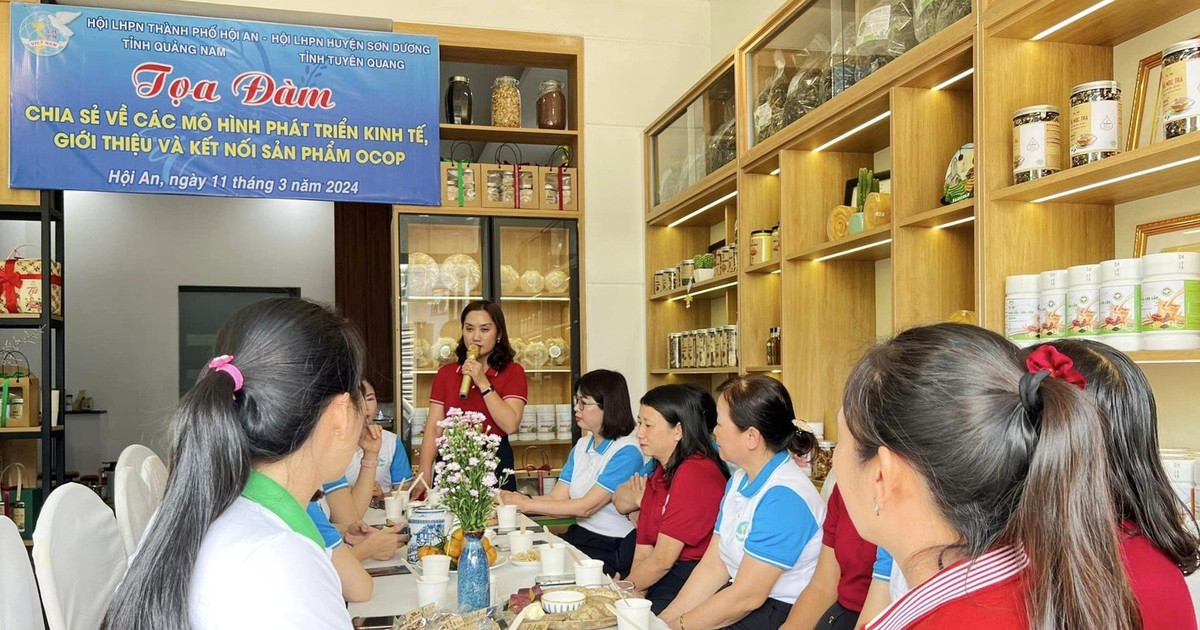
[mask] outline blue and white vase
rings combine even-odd
[[[489,607],[491,599],[489,574],[490,570],[488,556],[482,542],[483,531],[464,532],[465,544],[458,561],[458,600],[460,612],[471,612]]]

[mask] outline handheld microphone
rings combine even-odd
[[[460,399],[467,399],[473,378],[468,374],[464,373],[462,379],[459,394]],[[479,346],[475,345],[468,346],[466,360],[475,360],[478,358]]]

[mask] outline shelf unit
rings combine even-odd
[[[835,421],[845,377],[865,349],[894,330],[943,321],[960,309],[975,310],[982,326],[1002,333],[1005,277],[1112,259],[1117,252],[1114,232],[1116,205],[1195,187],[1200,180],[1200,133],[1151,144],[1105,160],[1018,185],[1011,184],[1011,116],[1019,108],[1046,102],[1067,113],[1072,86],[1115,76],[1113,48],[1198,9],[1200,5],[1167,0],[975,0],[972,12],[770,136],[759,140],[753,127],[756,99],[773,67],[772,51],[797,52],[803,42],[787,39],[789,33],[812,33],[815,27],[796,28],[811,10],[854,12],[863,3],[843,3],[835,9],[828,0],[790,0],[738,46],[733,56],[737,86],[738,147],[735,220],[741,235],[777,223],[781,224],[782,259],[751,266],[743,247],[737,287],[741,372],[771,374],[786,382],[800,415],[810,422],[824,422],[826,439],[837,440]],[[831,243],[824,226],[833,206],[843,203],[845,181],[873,163],[876,150],[891,149],[892,223]],[[713,198],[717,179],[700,181],[647,216],[647,261],[657,251],[678,251],[695,239],[685,232],[667,238],[657,227],[687,214],[690,199]],[[966,142],[976,143],[975,198],[944,206],[940,204],[946,162]],[[651,374],[667,374],[656,361],[673,317],[648,296],[648,337]],[[1200,365],[1200,351],[1129,353],[1138,364]],[[765,365],[766,330],[777,325],[783,330],[783,366]]]
[[[0,459],[6,464],[20,461],[32,473],[40,474],[43,502],[54,487],[65,482],[66,454],[65,402],[60,402],[55,418],[53,399],[55,391],[65,392],[65,324],[62,315],[53,315],[48,299],[40,315],[0,314],[0,328],[9,330],[24,329],[41,330],[39,345],[42,372],[39,376],[39,425],[32,427],[0,427]],[[64,241],[63,196],[61,191],[27,191],[5,190],[0,185],[0,199],[6,200],[0,207],[0,220],[38,222],[40,226],[40,244],[43,287],[51,287],[51,261],[65,265],[62,274],[66,274]],[[28,198],[27,192],[35,192],[36,204],[11,203],[7,200],[23,201]],[[63,309],[65,314],[67,296],[63,291]]]
[[[529,127],[507,128],[484,125],[440,124],[443,157],[449,157],[454,141],[492,145],[510,143],[545,152],[559,146],[567,147],[578,173],[574,188],[578,210],[503,209],[474,207],[394,206],[394,304],[400,305],[400,270],[399,224],[415,215],[446,219],[457,217],[478,219],[484,224],[502,226],[492,235],[481,236],[504,251],[507,241],[520,242],[521,219],[574,222],[577,268],[571,280],[577,298],[546,293],[504,295],[497,270],[483,268],[483,275],[495,274],[495,279],[484,283],[484,292],[496,298],[504,307],[510,334],[515,339],[536,328],[540,333],[551,330],[570,341],[573,327],[579,341],[571,344],[572,360],[567,366],[526,367],[529,383],[529,405],[568,403],[573,384],[586,360],[586,329],[583,275],[585,219],[584,137],[583,38],[574,36],[396,22],[394,32],[438,36],[443,67],[441,85],[444,90],[447,75],[457,74],[462,65],[517,67],[535,71],[565,72],[564,91],[567,97],[567,130],[552,130]],[[562,468],[572,440],[524,441],[510,439],[515,451],[517,468],[524,466],[523,451],[539,446],[550,455],[552,467]],[[457,313],[466,302],[483,296],[430,296],[409,298],[452,313],[454,331],[438,330],[436,335],[457,337]],[[416,406],[426,406],[434,368],[413,369],[414,390],[411,394]],[[403,346],[400,307],[394,310],[397,401],[404,397],[401,369]],[[488,110],[490,85],[475,86],[474,105],[477,115]],[[535,260],[520,269],[542,269]],[[472,254],[488,259],[487,249]],[[530,92],[522,88],[523,99],[530,99]],[[438,302],[453,302],[443,307]]]

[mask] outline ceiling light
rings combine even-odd
[[[890,243],[892,241],[891,237],[883,240],[854,248],[844,251],[818,258],[813,262],[820,262],[848,255],[854,253]]]
[[[721,198],[669,224],[667,227],[671,228],[675,227],[700,214],[738,195],[736,190]]]
[[[1103,0],[1090,7],[1066,19],[1036,35],[1031,39],[1034,41],[1038,41],[1083,18],[1116,1],[1114,0]]]
[[[950,78],[931,88],[932,91],[938,91],[943,89],[973,74],[975,68],[970,68],[961,73]]]

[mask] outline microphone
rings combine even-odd
[[[464,373],[462,379],[459,394],[460,399],[467,399],[473,378],[468,374]],[[479,352],[479,346],[476,345],[472,345],[468,347],[466,358],[468,360],[476,360]]]

